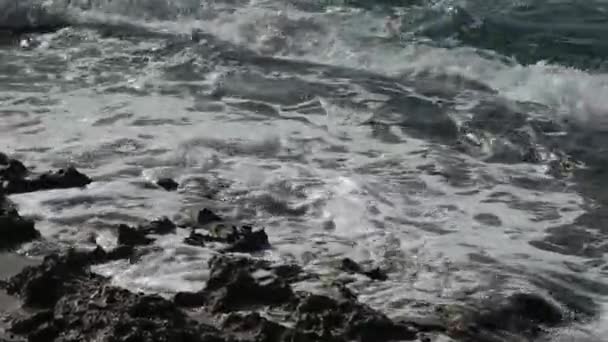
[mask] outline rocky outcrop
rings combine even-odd
[[[140,225],[136,227],[131,227],[125,224],[120,224],[117,228],[117,240],[119,245],[128,246],[149,245],[155,240],[147,236],[149,234],[163,235],[175,232],[177,226],[172,221],[165,217],[163,217],[152,221],[144,225]]]
[[[373,280],[378,280],[383,281],[388,279],[387,273],[379,268],[365,269],[360,265],[353,260],[349,258],[344,258],[341,262],[340,269],[346,272],[353,274],[360,274],[364,275]]]
[[[263,229],[254,231],[251,226],[246,226],[238,227],[234,226],[218,225],[205,234],[193,232],[183,241],[187,244],[195,246],[204,246],[209,242],[217,242],[229,245],[221,250],[224,252],[233,252],[250,253],[260,251],[270,246],[266,232]]]
[[[438,307],[438,316],[443,323],[443,329],[450,335],[466,341],[479,341],[498,342],[509,338],[518,340],[524,338],[533,340],[545,332],[547,328],[558,326],[563,323],[565,318],[561,308],[539,295],[521,292],[495,298],[488,298],[478,303],[474,303],[468,306],[452,305]]]
[[[107,278],[92,274],[88,269],[88,265],[108,261],[118,256],[99,249],[87,252],[71,251],[64,256],[53,255],[46,258],[41,265],[28,267],[3,285],[8,293],[19,295],[27,307],[37,308],[39,310],[21,312],[10,321],[10,332],[29,341],[223,341],[275,341],[279,342],[298,341],[388,341],[394,339],[413,339],[416,333],[411,327],[393,322],[383,315],[353,300],[337,300],[321,296],[294,293],[288,279],[280,276],[286,270],[259,260],[230,257],[216,257],[209,263],[212,270],[207,286],[198,294],[179,294],[172,302],[156,295],[137,294],[109,285]],[[242,313],[236,311],[278,306],[294,312],[291,318],[297,326],[291,328],[264,318],[254,311]],[[191,316],[178,303],[194,299],[210,314]]]
[[[21,217],[10,201],[0,194],[0,250],[14,248],[21,244],[35,239],[39,237],[40,233],[35,229],[33,221]]]
[[[156,181],[157,185],[167,191],[172,191],[176,190],[179,186],[179,184],[174,180],[170,178],[161,178]]]
[[[65,169],[60,169],[54,172],[48,172],[34,178],[9,178],[5,180],[3,189],[6,193],[11,194],[30,192],[54,189],[61,189],[83,187],[91,183],[92,181],[89,177],[81,173],[73,167],[69,167]]]
[[[52,172],[50,171],[34,177],[30,177],[30,172],[20,161],[10,158],[3,153],[0,157],[0,192],[7,194],[13,194],[31,192],[44,190],[83,187],[93,182],[89,177],[81,173],[75,167],[70,167]]]
[[[47,256],[40,265],[27,267],[7,281],[0,281],[0,288],[11,295],[18,296],[27,310],[12,312],[7,327],[12,334],[11,341],[56,342],[92,341],[113,342],[155,341],[214,342],[345,342],[431,341],[428,335],[447,335],[455,341],[486,342],[533,340],[544,333],[547,328],[562,325],[567,320],[560,307],[537,295],[529,293],[517,293],[465,305],[446,305],[438,307],[434,316],[422,318],[395,320],[358,301],[357,294],[343,282],[331,281],[326,285],[336,291],[327,295],[296,291],[293,283],[312,278],[323,280],[320,275],[306,273],[297,264],[277,265],[264,260],[230,254],[231,252],[254,253],[269,247],[268,237],[264,229],[256,230],[246,225],[238,227],[208,209],[200,211],[185,242],[190,245],[212,247],[220,251],[208,263],[210,274],[205,286],[198,292],[179,292],[171,300],[155,295],[138,294],[111,285],[108,279],[91,272],[88,266],[121,259],[137,262],[137,254],[147,249],[138,247],[154,243],[153,235],[172,234],[178,227],[165,217],[134,227],[122,224],[117,227],[118,247],[110,252],[98,247],[92,250],[70,250],[64,254]],[[5,192],[14,193],[35,189],[79,186],[91,181],[73,168],[32,179],[23,164],[0,153],[0,174]],[[39,236],[32,222],[22,218],[6,198],[4,192],[0,192],[0,248],[10,248]],[[388,281],[387,273],[379,268],[369,268],[346,258],[339,261],[339,269],[350,274],[360,274],[374,280]],[[0,342],[5,338],[0,325]]]

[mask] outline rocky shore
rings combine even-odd
[[[359,301],[347,283],[324,279],[319,275],[306,273],[296,264],[277,265],[261,259],[243,255],[272,247],[264,230],[246,226],[238,226],[207,209],[200,211],[196,228],[176,224],[164,217],[136,227],[121,224],[116,227],[117,247],[111,250],[95,249],[71,249],[62,254],[47,255],[39,265],[25,267],[20,273],[0,282],[0,290],[21,300],[21,309],[1,313],[4,318],[0,324],[0,341],[63,341],[130,341],[210,341],[274,342],[317,341],[360,341],[371,342],[394,341],[528,341],[543,335],[549,328],[568,324],[567,316],[560,306],[538,295],[530,293],[516,293],[461,306],[450,305],[438,306],[433,317],[393,320]],[[121,259],[137,262],[138,249],[154,242],[153,234],[173,234],[178,229],[190,229],[191,233],[183,242],[196,246],[212,243],[219,246],[216,254],[209,262],[210,276],[204,287],[196,292],[181,292],[170,298],[149,294],[135,293],[111,285],[109,279],[92,272],[90,266]],[[42,238],[33,221],[23,218],[8,197],[12,194],[61,188],[83,187],[94,181],[74,168],[34,175],[19,161],[0,153],[0,250],[10,251],[29,241]],[[387,281],[391,277],[381,269],[368,269],[349,259],[339,260],[339,271],[363,275],[375,281]],[[335,291],[329,296],[295,290],[294,284],[310,278],[326,280]],[[175,182],[164,179],[160,187],[171,190],[177,187]]]

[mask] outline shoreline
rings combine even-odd
[[[438,305],[432,317],[417,317],[396,321],[358,301],[357,296],[348,286],[348,282],[326,279],[317,274],[309,274],[296,264],[275,264],[253,257],[257,252],[271,247],[265,230],[245,225],[239,226],[207,209],[202,209],[193,223],[179,226],[165,217],[134,227],[122,223],[116,227],[117,248],[105,250],[99,246],[94,249],[70,249],[60,254],[47,255],[41,263],[9,252],[0,253],[0,286],[8,295],[0,299],[4,312],[5,332],[17,341],[265,341],[275,342],[302,341],[432,341],[441,336],[457,341],[500,342],[539,338],[552,328],[570,324],[566,313],[556,304],[534,293],[515,293],[508,296],[488,299],[475,305]],[[152,244],[155,240],[152,236],[173,234],[179,229],[190,229],[190,234],[183,242],[192,246],[221,245],[209,262],[210,277],[205,286],[197,292],[179,292],[169,300],[158,295],[136,293],[111,285],[109,279],[89,271],[91,266],[118,260],[137,262],[139,248]],[[9,251],[26,242],[42,238],[35,228],[35,222],[22,217],[7,196],[11,194],[52,189],[85,187],[94,180],[72,168],[32,175],[23,164],[0,153],[0,220],[4,225],[0,231],[4,249]],[[369,269],[349,259],[342,259],[338,267],[340,272],[367,277],[373,281],[386,281],[390,276],[380,268]],[[297,291],[291,285],[310,278],[328,282],[329,295]],[[173,191],[177,186],[175,181],[163,179],[157,182],[158,190]],[[279,315],[280,319],[270,319],[260,313]]]

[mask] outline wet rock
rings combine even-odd
[[[14,320],[11,325],[11,332],[18,334],[26,334],[34,330],[39,327],[46,322],[50,321],[53,317],[53,310],[42,310],[28,317],[21,317]]]
[[[91,278],[98,277],[87,272],[87,268],[92,265],[127,258],[132,254],[133,248],[117,248],[108,252],[98,246],[92,250],[84,250],[70,249],[63,255],[53,254],[45,257],[40,265],[26,267],[19,273],[0,285],[9,295],[18,295],[26,306],[36,308],[50,308],[63,295],[72,291],[78,284],[71,283],[71,279],[87,275]]]
[[[89,177],[81,173],[73,167],[70,167],[66,169],[61,169],[55,172],[49,172],[32,179],[26,178],[22,175],[16,175],[15,173],[20,170],[15,171],[16,167],[7,175],[3,175],[4,180],[3,188],[6,193],[10,194],[30,192],[43,190],[72,188],[79,187],[83,187],[91,183],[92,181]]]
[[[268,266],[265,262],[242,258],[213,257],[209,263],[211,271],[210,277],[203,292],[207,299],[207,304],[213,312],[223,312],[259,306],[271,306],[284,304],[295,298],[291,288],[285,281],[267,270]]]
[[[130,246],[147,245],[152,243],[155,239],[147,237],[147,234],[154,234],[163,235],[175,232],[177,226],[172,221],[165,217],[163,217],[152,221],[147,224],[136,226],[138,227],[133,227],[123,224],[118,226],[118,245]]]
[[[6,158],[4,163],[0,164],[5,166],[0,169],[0,178],[3,182],[7,182],[16,180],[20,179],[24,177],[28,174],[28,169],[19,161],[14,159],[10,159]]]
[[[366,270],[360,265],[353,260],[349,258],[342,259],[340,269],[346,272],[360,274],[364,275],[373,280],[379,280],[384,281],[388,279],[387,275],[384,271],[379,268],[375,268],[370,270]]]
[[[126,225],[122,224],[118,226],[118,244],[127,246],[148,245],[152,243],[155,240],[146,236],[146,232]]]
[[[252,231],[250,226],[243,226],[240,231],[237,231],[237,233],[234,237],[234,241],[231,245],[224,250],[227,252],[234,252],[249,253],[259,251],[268,248],[270,244],[269,245],[268,237],[264,230]]]
[[[84,266],[90,264],[97,256],[93,254],[71,251],[64,256],[52,255],[45,257],[41,265],[27,267],[21,272],[10,279],[5,285],[5,289],[8,294],[17,295],[21,298],[26,306],[41,308],[47,308],[52,307],[59,298],[65,294],[65,290],[69,287],[68,280],[76,274],[82,274],[84,271]]]
[[[217,242],[230,245],[222,250],[225,252],[231,252],[250,253],[259,251],[269,247],[268,237],[263,229],[255,231],[249,226],[243,226],[239,228],[235,226],[229,226],[221,224],[210,229],[208,234],[197,233],[193,231],[188,237],[184,239],[184,243],[195,246],[204,246],[208,242]]]
[[[410,326],[394,322],[384,315],[354,300],[346,300],[340,301],[321,295],[308,294],[302,298],[294,313],[296,324],[295,329],[300,332],[307,333],[317,336],[319,340],[352,340],[368,342],[413,340],[417,338],[417,331]]]
[[[179,185],[177,182],[170,178],[161,178],[157,180],[156,184],[164,189],[168,191],[172,191],[177,190],[177,189]]]
[[[205,242],[209,241],[207,237],[205,235],[192,231],[190,235],[184,239],[184,243],[193,246],[199,247],[203,247],[205,246]]]
[[[109,286],[100,278],[86,281],[73,291],[60,298],[53,309],[44,314],[41,319],[29,320],[27,325],[32,329],[26,331],[14,328],[19,325],[23,326],[23,321],[13,323],[12,329],[14,333],[27,336],[28,340],[53,341],[90,341],[94,340],[118,342],[125,341],[224,341],[219,336],[219,332],[214,328],[191,320],[172,303],[156,295],[137,295],[123,289]]]
[[[283,342],[294,341],[315,341],[312,339],[294,338],[295,331],[275,322],[270,321],[262,316],[258,313],[249,313],[244,315],[240,314],[232,313],[222,322],[222,329],[228,331],[240,341],[246,342],[247,341]]]
[[[178,292],[174,297],[173,301],[177,306],[182,307],[191,308],[204,306],[206,302],[206,296],[201,292]]]
[[[21,217],[15,208],[0,193],[0,249],[13,248],[22,243],[28,242],[39,237],[40,233],[35,229],[33,221]]]
[[[163,235],[175,232],[177,225],[170,220],[166,217],[161,217],[163,218],[156,219],[152,221],[148,224],[140,227],[138,228],[148,234],[154,234]]]
[[[560,308],[538,295],[526,293],[517,293],[490,305],[488,305],[488,309],[481,311],[478,320],[479,323],[485,327],[496,329],[518,331],[522,330],[532,332],[537,330],[536,325],[541,325],[554,326],[562,323],[564,318]]]
[[[91,273],[86,269],[90,264],[108,261],[108,254],[99,249],[88,252],[72,251],[62,256],[55,255],[47,257],[41,265],[27,268],[11,279],[6,286],[9,293],[19,294],[27,306],[45,309],[37,312],[23,311],[20,317],[14,317],[10,323],[10,331],[14,334],[26,337],[28,341],[54,341],[58,342],[91,341],[125,342],[130,341],[212,341],[217,342],[224,341],[219,331],[212,326],[191,320],[175,305],[159,296],[134,294],[124,289],[109,286],[106,278]]]
[[[197,218],[197,223],[201,225],[205,225],[213,222],[217,222],[222,221],[222,218],[210,210],[206,208],[203,208],[205,209],[199,211]]]
[[[500,336],[510,335],[523,336],[527,338],[535,338],[544,332],[546,327],[553,327],[563,323],[564,317],[560,309],[540,296],[526,293],[517,293],[510,296],[497,299],[491,298],[481,303],[469,307],[453,305],[437,308],[447,333],[454,337],[483,341],[498,341]]]

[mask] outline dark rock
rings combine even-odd
[[[5,153],[1,152],[0,153],[0,165],[8,165],[10,159]]]
[[[527,293],[517,293],[498,301],[485,304],[487,308],[480,311],[477,320],[478,324],[491,329],[498,329],[514,331],[527,331],[533,334],[537,329],[538,325],[554,326],[562,323],[564,318],[560,308],[549,302],[541,296]]]
[[[357,273],[361,274],[364,272],[361,266],[353,260],[349,258],[343,258],[341,262],[341,269],[346,272],[351,273]]]
[[[232,311],[242,308],[249,308],[257,306],[267,306],[284,304],[295,298],[291,288],[285,281],[274,274],[264,269],[268,267],[267,263],[243,258],[214,257],[210,260],[209,265],[211,269],[210,277],[203,292],[207,299],[207,303],[213,312],[220,312]],[[262,271],[262,274],[257,274],[254,278],[254,271]]]
[[[24,177],[28,174],[28,170],[20,161],[13,159],[9,159],[2,165],[6,165],[6,167],[0,169],[0,180],[5,181],[12,181],[20,179]]]
[[[42,308],[47,308],[52,307],[59,298],[64,294],[67,287],[67,280],[77,274],[83,274],[85,266],[93,262],[98,256],[91,253],[84,253],[71,251],[64,256],[52,255],[45,257],[41,265],[25,267],[21,272],[10,279],[6,284],[5,289],[8,294],[20,296],[26,306]]]
[[[387,273],[379,268],[375,268],[370,270],[364,270],[363,267],[350,258],[342,258],[340,269],[346,272],[360,274],[364,275],[373,280],[379,280],[384,281],[388,279]]]
[[[225,249],[226,252],[236,252],[247,253],[256,252],[264,249],[269,247],[268,237],[264,230],[253,231],[244,228],[236,233],[235,240],[230,246]]]
[[[294,319],[297,323],[295,329],[300,332],[316,335],[321,340],[333,340],[337,339],[375,342],[381,341],[415,340],[418,332],[410,326],[396,323],[384,315],[354,300],[346,300],[338,302],[334,299],[325,296],[308,294],[302,298],[294,314]]]
[[[2,176],[5,180],[3,187],[4,191],[9,194],[31,192],[43,190],[72,188],[79,187],[83,187],[93,182],[90,178],[76,170],[73,166],[66,169],[61,169],[55,172],[50,172],[43,174],[38,177],[33,179],[23,178],[23,175],[15,176],[13,171],[11,174]]]
[[[229,331],[240,341],[250,341],[281,342],[294,341],[293,337],[294,331],[276,323],[263,318],[259,313],[249,313],[244,315],[232,313],[222,322],[222,330]]]
[[[173,301],[177,306],[184,307],[200,307],[206,304],[206,298],[204,294],[200,292],[178,292],[174,297]]]
[[[168,191],[173,191],[177,189],[179,185],[177,182],[170,178],[161,178],[157,180],[156,184],[164,189]]]
[[[365,275],[371,279],[376,280],[384,281],[388,280],[388,277],[385,271],[384,271],[379,268],[375,268],[365,272],[364,275]]]
[[[72,252],[62,256],[55,255],[47,257],[41,265],[27,268],[9,281],[8,292],[20,294],[26,305],[47,309],[39,312],[23,311],[24,316],[11,321],[9,330],[14,334],[26,337],[28,341],[53,341],[58,342],[91,341],[95,340],[113,342],[152,341],[217,342],[225,341],[220,332],[212,326],[192,320],[175,305],[159,296],[135,294],[123,289],[109,286],[107,279],[90,273],[86,268],[90,264],[107,260],[107,254],[97,249],[91,252]]]
[[[34,222],[23,218],[19,214],[9,201],[0,194],[0,249],[13,248],[18,245],[38,238],[40,237],[40,233],[34,228]]]
[[[219,224],[209,230],[209,234],[203,234],[192,231],[189,237],[184,239],[184,243],[195,246],[204,246],[208,242],[216,242],[228,244],[230,245],[222,250],[225,252],[231,252],[250,253],[259,251],[269,247],[268,237],[263,229],[255,231],[249,226],[243,226],[239,228],[235,226],[230,226]]]
[[[129,246],[148,245],[152,243],[155,239],[147,237],[147,234],[154,234],[163,235],[175,232],[177,226],[172,221],[165,217],[161,217],[146,224],[133,227],[124,224],[118,225],[118,245]]]
[[[13,319],[9,326],[11,332],[30,341],[43,341],[68,342],[94,340],[112,342],[155,341],[212,342],[238,341],[243,342],[345,342],[349,341],[378,342],[415,339],[417,332],[411,325],[395,323],[382,314],[350,298],[339,300],[319,295],[295,294],[285,278],[296,279],[299,268],[292,266],[273,266],[267,261],[239,257],[217,256],[210,260],[211,275],[203,291],[196,293],[178,293],[171,302],[155,295],[136,294],[108,285],[108,279],[91,273],[88,269],[89,265],[107,261],[112,254],[123,255],[127,252],[106,252],[99,248],[86,252],[72,251],[63,256],[49,256],[38,266],[26,268],[7,283],[8,293],[19,294],[27,305],[45,309],[39,312],[23,311],[24,317]],[[277,306],[292,313],[287,317],[296,326],[287,327],[272,321],[255,312],[235,313],[234,311]],[[187,315],[180,307],[206,306],[202,314]],[[229,315],[214,316],[215,312]]]
[[[190,235],[184,239],[184,243],[192,246],[203,247],[205,246],[205,242],[208,241],[207,236],[204,235],[196,232],[192,231]]]
[[[123,245],[117,247],[110,251],[106,253],[106,260],[108,261],[126,259],[132,258],[134,256],[135,250],[133,246],[129,246]]]
[[[155,240],[146,236],[146,232],[126,225],[122,224],[118,226],[118,244],[127,246],[148,245],[152,243]]]
[[[14,320],[11,325],[11,332],[18,334],[25,334],[30,332],[34,330],[45,322],[47,322],[52,319],[53,315],[53,310],[44,310],[31,315],[31,316]]]
[[[214,213],[210,210],[206,208],[202,209],[204,210],[199,211],[197,218],[197,223],[201,225],[205,225],[213,222],[217,222],[222,221],[222,218]]]
[[[154,234],[163,235],[175,232],[177,225],[170,220],[166,216],[158,219],[151,221],[148,225],[140,226],[139,230],[141,230],[149,234]]]
[[[54,341],[59,335],[59,328],[53,324],[45,322],[39,326],[35,329],[28,333],[28,342],[43,342]]]
[[[280,265],[273,268],[274,273],[279,277],[284,280],[288,282],[292,282],[297,281],[302,279],[303,269],[299,265],[291,264],[287,264],[285,265]]]
[[[527,339],[535,339],[544,332],[547,327],[554,327],[563,323],[564,317],[560,309],[536,294],[518,293],[508,297],[498,298],[490,298],[481,303],[475,304],[470,307],[451,305],[437,308],[447,332],[452,336],[476,341],[495,340],[487,336],[515,335]]]

